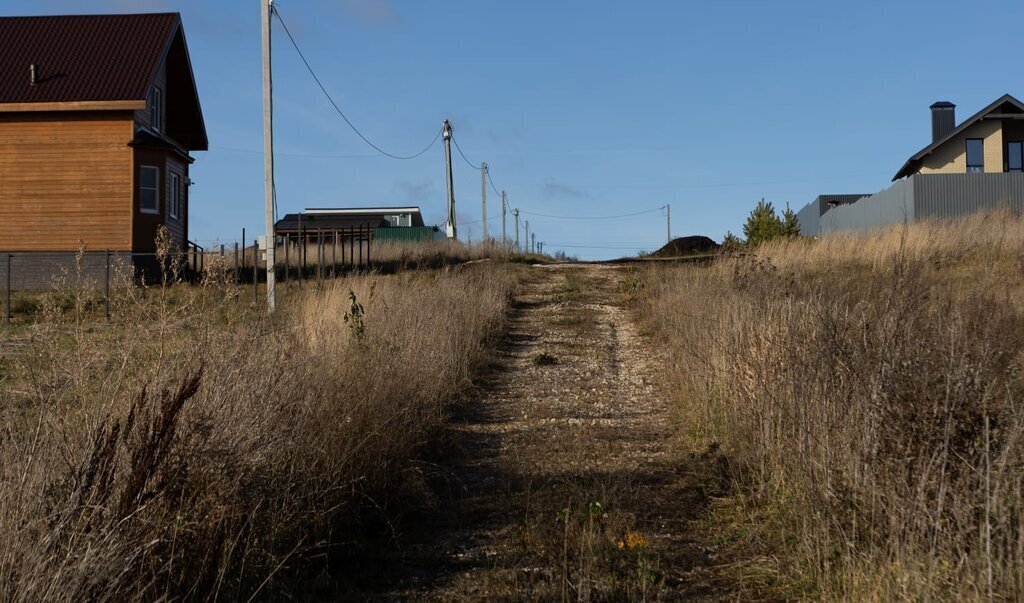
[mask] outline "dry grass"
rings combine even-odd
[[[711,267],[651,267],[634,289],[642,319],[671,352],[669,372],[688,442],[696,448],[721,446],[732,460],[736,494],[719,502],[706,527],[715,530],[723,561],[751,596],[856,600],[1019,600],[1024,594],[1024,414],[1020,343],[1024,337],[1024,222],[1011,216],[993,215],[953,224],[920,224],[860,236],[844,235],[763,246],[751,257],[721,260]]]
[[[203,286],[122,290],[110,324],[96,323],[88,292],[67,291],[71,303],[46,307],[46,320],[23,330],[17,350],[1,350],[0,377],[0,600],[39,601],[273,598],[333,587],[329,550],[333,544],[356,535],[369,507],[388,516],[422,481],[413,459],[442,422],[451,403],[468,392],[503,321],[513,280],[505,269],[484,264],[440,273],[407,272],[394,276],[361,276],[330,281],[324,288],[296,292],[273,321],[248,306],[251,296],[211,273]]]

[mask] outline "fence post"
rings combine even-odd
[[[335,229],[332,233],[332,239],[331,237],[332,247],[332,258],[331,277],[332,279],[336,277],[337,259],[337,230]]]
[[[258,243],[254,241],[253,246],[253,286],[254,304],[258,304],[258,275],[257,271],[258,267]]]
[[[234,244],[234,270],[236,285],[240,284],[240,279],[239,256],[239,243],[236,241]]]
[[[8,253],[6,256],[6,266],[7,270],[6,275],[6,293],[5,316],[5,320],[6,324],[10,325],[12,319],[11,292],[11,278],[12,254]]]
[[[363,236],[365,231],[364,227],[360,226],[359,229],[359,265],[362,266],[363,264]]]
[[[355,264],[354,227],[349,227],[349,263],[354,266]]]
[[[323,275],[323,237],[322,230],[318,228],[317,231],[317,277],[318,283],[322,281]]]
[[[370,267],[371,263],[371,253],[370,251],[374,232],[372,228],[368,227],[367,234],[367,266]]]
[[[105,319],[109,321],[110,315],[110,251],[109,249],[105,251],[105,288],[104,295]]]
[[[289,281],[290,259],[289,261],[290,235],[285,235],[284,240],[284,263],[285,261],[284,280],[285,282]]]

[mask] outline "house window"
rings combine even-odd
[[[158,132],[162,131],[162,90],[158,87],[154,87],[151,92],[149,98],[149,106],[151,127]]]
[[[1007,171],[1012,172],[1019,172],[1024,171],[1024,142],[1018,141],[1008,142],[1007,149]]]
[[[984,162],[983,139],[967,139],[966,144],[966,160],[968,173],[980,173],[984,171]]]
[[[140,166],[140,212],[150,214],[159,214],[159,172],[157,167],[149,166]]]
[[[174,219],[179,219],[181,210],[181,178],[177,173],[169,172],[169,186],[168,209],[169,216]]]

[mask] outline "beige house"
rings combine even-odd
[[[932,142],[905,162],[893,178],[894,183],[886,189],[871,195],[822,195],[797,212],[802,235],[813,236],[832,231],[870,229],[922,220],[947,220],[963,218],[980,211],[1007,210],[1024,216],[1024,104],[1008,93],[957,125],[954,104],[943,101],[931,105]]]
[[[932,143],[910,158],[894,176],[893,181],[918,174],[1000,173],[1024,171],[1024,104],[1007,93],[957,126],[954,105],[948,102],[937,102],[931,106],[932,118]]]

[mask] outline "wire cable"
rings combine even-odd
[[[637,212],[617,215],[603,216],[564,216],[552,215],[522,210],[519,211],[525,214],[548,218],[574,220],[595,220],[614,219],[634,216],[663,211],[666,206],[659,207]]]
[[[566,245],[547,241],[543,241],[544,245],[559,248],[588,249],[617,250],[635,250],[639,247],[645,247],[645,245],[631,246],[603,246],[595,245],[591,246],[585,245]],[[650,243],[649,246],[655,246],[662,245],[662,243]]]
[[[411,155],[398,155],[387,152],[368,139],[353,123],[340,108],[316,74],[295,40],[276,6],[272,6],[272,13],[276,15],[292,45],[314,80],[336,111],[348,125],[365,143],[378,152],[388,157],[399,160],[408,160],[416,158],[427,152],[440,138],[442,132],[440,128],[433,140],[419,152]]]
[[[487,172],[487,177],[492,189],[496,195],[501,196],[501,191],[500,193],[494,184],[490,174],[490,169],[488,169]]]
[[[455,136],[453,134],[452,139],[455,144],[457,150],[465,162],[472,168],[478,170],[483,170],[483,164],[479,165],[476,165],[469,160],[459,145]],[[500,196],[501,192],[496,187],[490,174],[490,169],[489,166],[485,173],[493,191],[496,195]]]
[[[346,159],[367,158],[374,158],[380,156],[377,154],[370,154],[366,153],[360,154],[330,154],[308,153],[301,153],[283,152],[275,150],[274,157],[318,158],[342,158]],[[238,153],[263,155],[264,151],[261,149],[249,149],[215,145],[211,145],[210,149]]]
[[[477,170],[483,170],[483,165],[477,165],[471,162],[466,156],[459,145],[455,136],[451,136],[452,140],[455,144],[456,148],[463,159],[470,167]]]

